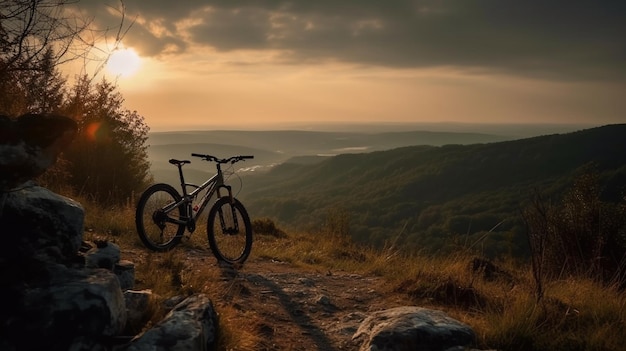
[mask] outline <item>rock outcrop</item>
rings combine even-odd
[[[79,203],[32,184],[19,189],[6,193],[0,225],[2,229],[0,252],[0,268],[6,295],[0,302],[0,319],[2,334],[2,349],[29,349],[68,350],[74,344],[88,345],[122,333],[126,323],[126,309],[118,278],[111,270],[100,268],[87,268],[79,251],[82,241],[84,211]]]
[[[125,293],[134,287],[134,263],[120,260],[120,250],[117,245],[103,241],[88,243],[83,241],[84,210],[81,204],[36,185],[31,180],[54,163],[59,153],[69,142],[76,131],[76,125],[71,119],[60,116],[25,115],[15,120],[0,116],[0,243],[0,275],[2,279],[2,297],[0,301],[0,350],[117,350],[208,350],[215,340],[216,316],[212,303],[206,296],[192,296],[175,306],[168,318],[141,336],[124,335],[128,325],[145,319],[143,315],[150,293],[145,291]]]

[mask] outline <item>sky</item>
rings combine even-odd
[[[124,5],[123,37],[118,47],[132,50],[138,56],[125,56],[118,65],[132,65],[125,76],[112,68],[103,73],[115,81],[125,99],[126,108],[139,111],[153,131],[226,128],[252,129],[334,122],[374,123],[440,122],[483,123],[569,123],[597,125],[626,122],[626,2],[618,0],[349,0],[153,0],[149,1],[125,0]],[[122,14],[120,1],[82,1],[78,3],[83,13],[93,17],[95,26],[109,29],[109,37],[114,36]]]

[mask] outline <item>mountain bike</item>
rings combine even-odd
[[[252,245],[252,230],[249,215],[241,202],[234,197],[230,186],[224,183],[224,174],[221,166],[253,158],[253,156],[234,156],[222,159],[209,155],[192,153],[191,156],[198,157],[205,161],[215,162],[217,173],[200,185],[186,183],[183,174],[183,166],[192,162],[185,160],[170,159],[169,163],[178,167],[182,194],[177,191],[173,186],[163,183],[154,184],[144,191],[137,204],[135,220],[139,237],[145,246],[152,250],[159,252],[167,251],[179,244],[186,230],[191,234],[195,231],[197,220],[207,207],[213,195],[217,193],[217,199],[210,208],[207,219],[207,235],[210,248],[217,260],[233,264],[244,262],[250,254]],[[188,187],[193,189],[190,193]]]

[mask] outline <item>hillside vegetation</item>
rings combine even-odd
[[[381,247],[388,240],[398,240],[405,248],[431,251],[448,250],[452,247],[474,245],[487,255],[524,255],[528,253],[527,239],[520,212],[537,192],[549,201],[558,202],[566,190],[581,173],[592,171],[598,174],[600,200],[611,202],[622,201],[626,178],[626,125],[610,125],[564,134],[556,134],[511,141],[466,145],[422,146],[403,147],[387,151],[356,154],[343,154],[314,163],[287,161],[265,174],[245,177],[245,190],[240,195],[253,215],[275,218],[279,223],[295,228],[310,229],[330,212],[343,211],[349,215],[351,235],[356,241]]]

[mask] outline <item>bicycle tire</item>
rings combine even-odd
[[[151,186],[143,192],[138,202],[135,217],[135,221],[138,235],[143,244],[148,248],[154,251],[161,252],[170,250],[180,242],[185,229],[184,224],[177,224],[165,221],[163,216],[161,220],[155,217],[159,216],[156,211],[173,202],[177,202],[182,199],[181,195],[169,184],[159,183]],[[186,210],[183,206],[179,206],[168,213],[160,215],[178,219],[186,217]]]
[[[229,197],[222,197],[215,202],[209,213],[207,221],[207,229],[208,241],[213,254],[219,261],[234,264],[243,264],[251,253],[252,243],[252,228],[248,213],[240,201],[233,199],[232,206]],[[234,231],[235,227],[239,230]],[[236,220],[237,226],[234,225]]]

